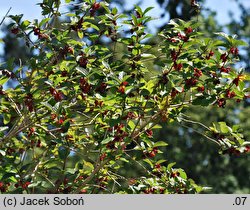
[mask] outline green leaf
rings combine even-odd
[[[42,106],[43,105],[53,112],[56,113],[56,110],[47,102],[41,102]]]
[[[21,24],[21,28],[25,29],[29,26],[31,22],[27,20],[23,21]]]
[[[7,155],[6,154],[6,152],[2,150],[0,150],[0,154],[3,156]]]
[[[66,171],[68,174],[74,174],[75,173],[75,169],[71,168],[67,168]]]
[[[128,123],[128,124],[132,131],[135,127],[135,124],[131,119]]]
[[[115,15],[117,14],[118,10],[115,6],[112,10],[112,14]]]
[[[70,127],[70,123],[68,119],[67,121],[64,122],[61,128],[62,132],[65,133],[67,132]]]
[[[186,180],[187,179],[187,175],[183,169],[178,169],[176,170],[180,173],[180,177]]]
[[[232,132],[238,132],[240,129],[240,125],[233,125],[232,130]]]
[[[246,41],[240,40],[233,40],[232,43],[234,46],[249,46],[248,43],[244,42]]]
[[[119,160],[127,163],[130,161],[125,158],[121,157],[120,159],[119,157]]]
[[[132,14],[131,16],[133,20],[133,24],[136,25],[138,25],[137,18],[136,19],[135,15]]]
[[[151,141],[148,139],[142,139],[147,145],[149,147],[153,147],[154,146],[152,141]]]
[[[225,38],[228,40],[229,40],[229,35],[223,32],[215,32],[215,34]]]
[[[39,23],[39,27],[43,26],[44,24],[48,22],[51,18],[46,18],[42,19],[43,20]]]
[[[65,160],[68,156],[70,153],[69,149],[64,146],[60,146],[58,149],[58,154],[60,158],[60,159]]]
[[[57,166],[59,166],[59,164],[58,159],[51,159],[45,163],[44,166],[46,169],[50,169],[53,168],[58,167],[59,170],[61,169]]]
[[[9,15],[9,17],[17,23],[19,23],[21,19],[23,16],[23,14],[19,15]]]
[[[113,137],[109,137],[105,139],[100,143],[102,144],[106,144],[112,141],[113,139]]]
[[[156,56],[152,54],[144,53],[140,55],[142,56],[140,57],[145,58],[156,58]]]
[[[35,164],[33,163],[29,163],[24,165],[20,168],[20,172],[24,173],[26,171],[33,165]]]
[[[151,10],[155,8],[153,7],[149,7],[145,9],[143,13],[143,15],[144,15]]]
[[[166,160],[159,160],[155,163],[158,164],[160,164],[166,162]]]
[[[111,119],[109,122],[110,127],[112,127],[116,125],[120,122],[120,118],[116,119]]]
[[[210,105],[213,101],[214,103],[215,98],[212,96],[204,97],[206,96],[200,96],[196,98],[195,98],[192,103],[194,105],[206,106]]]
[[[2,116],[4,116],[4,118],[3,122],[5,125],[9,123],[11,118],[11,114],[6,113]]]
[[[152,169],[154,166],[154,165],[150,159],[143,159],[144,162],[148,163],[151,167]]]
[[[136,9],[137,12],[142,16],[143,16],[143,13],[141,7],[137,6],[139,5],[134,5]]]
[[[32,183],[28,186],[29,188],[36,187],[40,186],[42,181],[38,181],[34,183]]]
[[[155,143],[154,144],[153,146],[155,147],[160,147],[169,145],[165,142],[163,141],[159,141]]]
[[[157,124],[153,126],[152,129],[159,129],[163,127],[159,124]]]
[[[84,38],[83,37],[83,32],[82,31],[78,31],[77,34],[80,39]]]
[[[5,173],[1,179],[4,180],[11,177],[15,177],[16,173],[12,172],[9,172]]]
[[[5,77],[1,77],[0,80],[0,85],[2,85],[6,83],[9,79],[10,78]]]
[[[2,126],[4,127],[0,127],[0,132],[4,132],[2,131],[8,130],[9,127],[7,126]]]
[[[177,162],[175,162],[168,164],[167,169],[169,172],[172,168],[176,163]]]
[[[174,87],[177,91],[181,93],[183,91],[183,87]]]
[[[232,131],[232,129],[228,126],[227,126],[225,122],[218,122],[218,123],[220,127],[221,132],[226,134],[227,133],[231,133]]]

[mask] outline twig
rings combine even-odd
[[[51,132],[50,131],[52,130],[49,130],[42,126],[38,124],[35,124],[35,126],[41,128],[42,129],[54,138],[56,139],[56,136]]]
[[[210,129],[205,125],[199,122],[194,121],[186,119],[182,117],[180,119],[185,122],[192,123],[193,124],[197,124],[210,131]]]
[[[220,143],[208,136],[207,135],[200,132],[192,128],[194,132],[195,132],[205,137],[206,138],[219,146],[221,146]],[[187,126],[180,123],[181,126],[185,128],[191,128]]]
[[[84,186],[85,185],[92,180],[92,179],[95,175],[95,174],[99,172],[100,170],[109,160],[105,160],[107,161],[103,161],[98,164],[100,165],[97,165],[97,166],[92,172],[82,183],[75,191],[76,193],[80,191]]]
[[[11,6],[3,18],[0,24],[0,27],[2,25],[5,19],[12,8]]]

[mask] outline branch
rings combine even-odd
[[[210,141],[211,141],[219,146],[221,146],[221,144],[215,140],[205,134],[198,131],[192,128],[194,132],[195,132],[205,137],[206,138]],[[181,126],[187,128],[191,128],[187,126],[180,123]]]
[[[12,8],[11,6],[3,18],[0,24],[0,27],[2,25],[5,19]]]
[[[84,186],[85,185],[92,180],[92,179],[95,175],[96,174],[100,171],[100,169],[110,160],[105,160],[107,161],[103,161],[97,165],[97,166],[92,172],[82,183],[75,191],[76,193],[80,191]]]

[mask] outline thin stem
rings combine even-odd
[[[200,122],[198,122],[186,119],[181,117],[180,119],[183,121],[194,124],[197,124],[210,131],[209,127],[208,127]]]
[[[192,128],[194,132],[196,132],[196,133],[201,135],[205,137],[206,138],[219,146],[221,146],[220,143],[210,137],[205,134],[198,131]],[[181,126],[185,128],[190,128],[192,127],[189,127],[180,123]]]
[[[108,160],[104,161],[101,161],[103,162],[97,161],[97,166],[92,172],[82,183],[75,191],[76,193],[80,191],[87,183],[91,181],[94,176],[99,172],[108,161]]]
[[[0,24],[0,27],[2,25],[5,19],[12,8],[11,6],[3,18]]]

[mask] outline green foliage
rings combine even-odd
[[[0,137],[0,175],[2,182],[1,192],[17,193],[198,193],[207,188],[199,186],[180,168],[174,168],[175,163],[168,162],[162,155],[167,145],[166,139],[155,140],[153,131],[161,129],[161,124],[192,121],[182,113],[191,106],[212,106],[225,107],[227,102],[243,100],[249,92],[244,83],[246,77],[243,70],[237,71],[232,66],[238,59],[238,45],[245,44],[232,36],[219,33],[224,39],[205,38],[199,31],[197,22],[186,22],[179,19],[171,20],[166,30],[159,33],[160,44],[155,47],[145,42],[150,36],[147,32],[147,24],[152,18],[146,14],[152,7],[144,11],[136,5],[135,12],[128,17],[119,13],[116,8],[110,9],[108,3],[104,2],[87,1],[81,9],[67,14],[72,19],[62,23],[63,29],[55,24],[56,17],[61,16],[59,12],[60,1],[47,0],[41,4],[42,14],[49,16],[39,23],[35,21],[21,20],[21,16],[11,16],[18,30],[13,32],[19,37],[28,40],[31,51],[37,48],[38,52],[27,62],[25,76],[21,76],[15,70],[13,62],[7,63],[2,71],[1,81],[2,85],[9,79],[16,81],[17,87],[0,90],[0,113],[3,118]],[[225,122],[219,122],[210,127],[200,124],[204,129],[203,136],[216,145],[221,153],[238,154],[249,152],[249,146],[237,127],[229,127]],[[149,61],[159,68],[154,77],[148,79],[147,75],[153,70],[144,65]],[[123,170],[129,166],[136,167],[139,172],[132,177]],[[118,45],[125,49],[120,58],[116,56]],[[123,34],[123,23],[130,28],[130,35]],[[104,46],[99,43],[106,38],[111,45]],[[30,34],[36,35],[36,41],[31,41]]]

